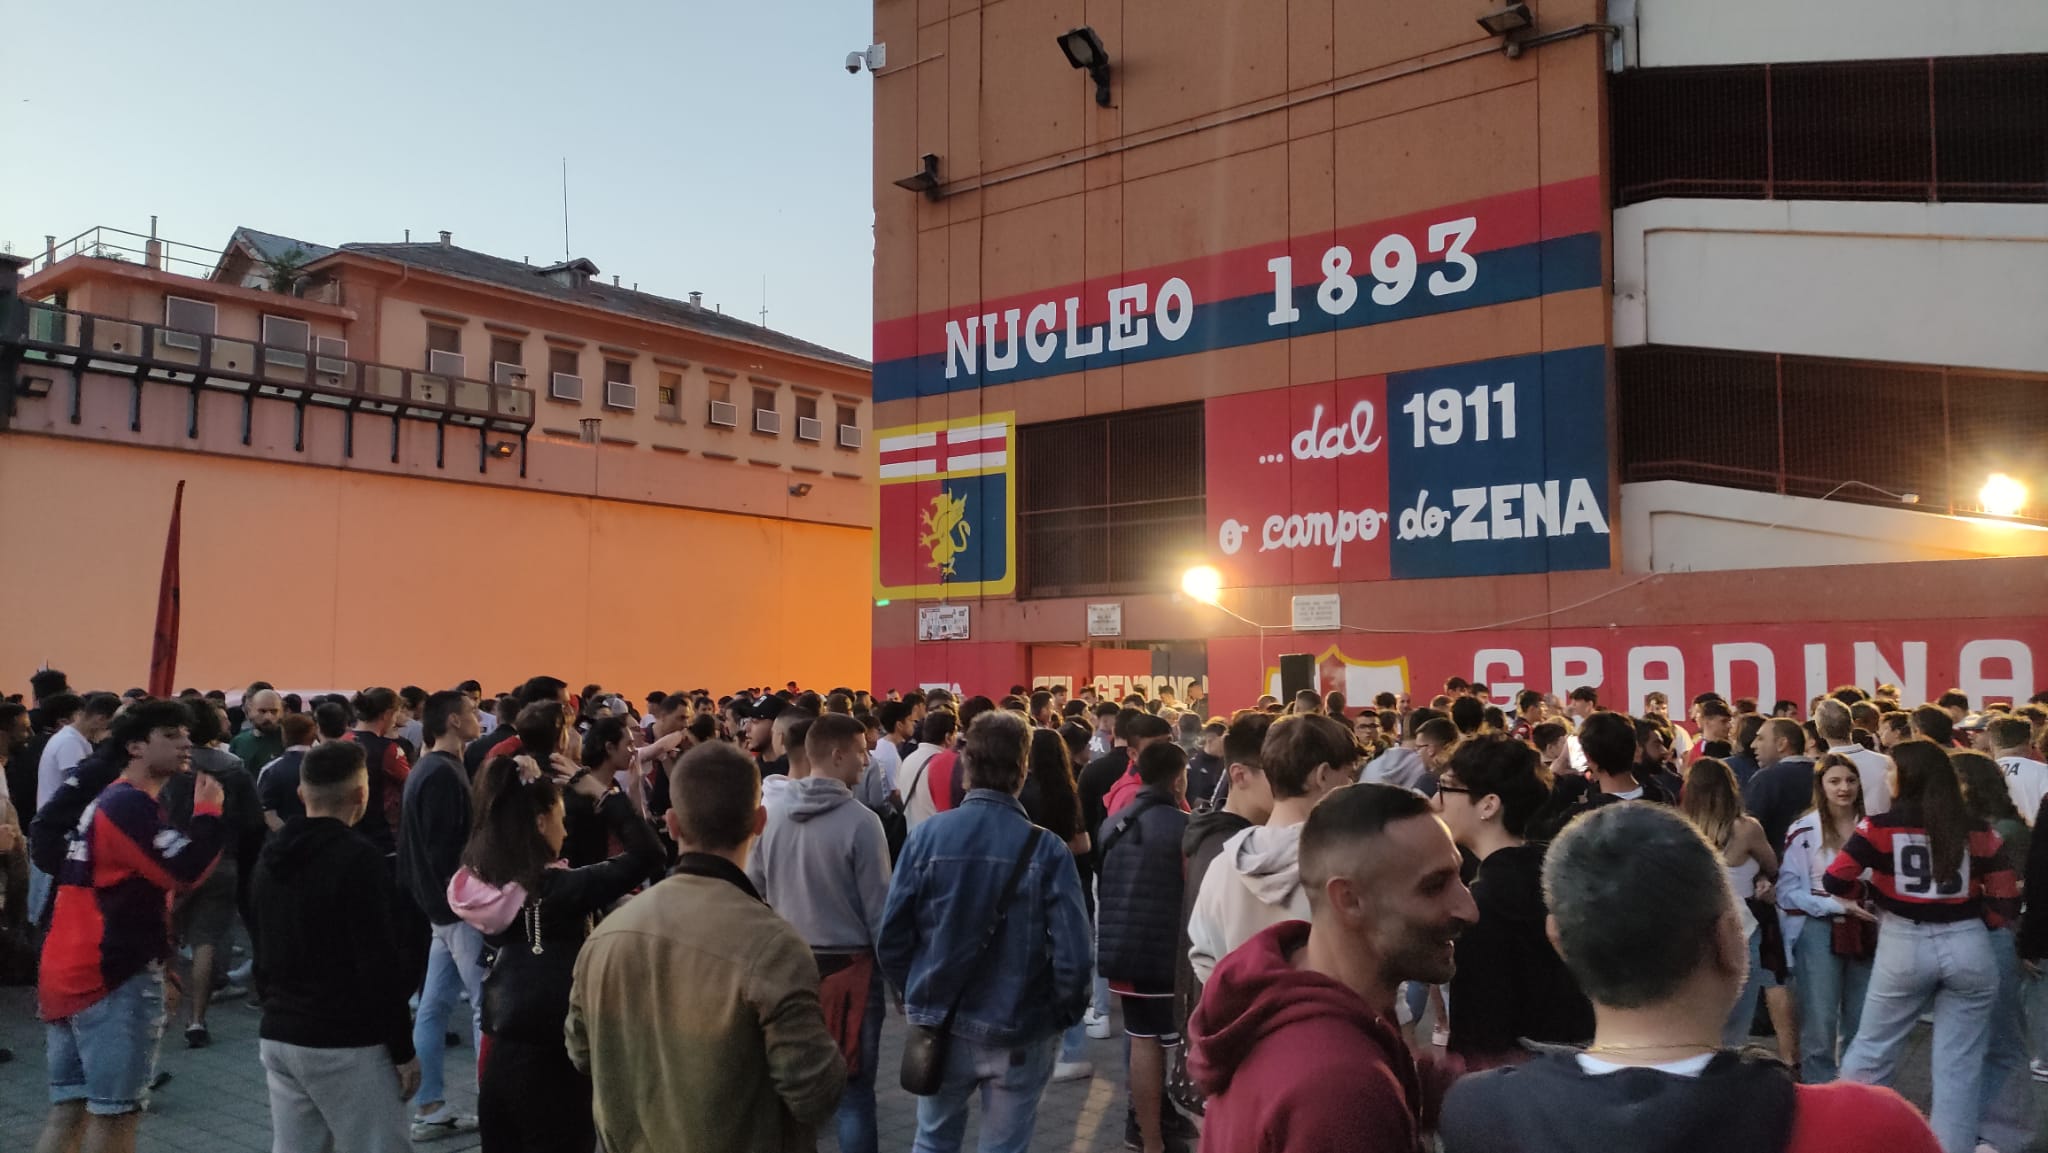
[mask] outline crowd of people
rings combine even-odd
[[[809,1149],[828,1125],[844,1153],[874,1152],[882,1021],[900,1011],[909,1030],[895,1084],[915,1097],[918,1153],[959,1150],[973,1100],[985,1153],[1028,1148],[1047,1084],[1095,1077],[1088,1044],[1123,1028],[1124,1144],[1143,1153],[1380,1150],[1839,1149],[2016,1153],[2033,1141],[2032,1082],[2048,1080],[2048,1017],[2033,1003],[2047,942],[2048,845],[2030,842],[2048,796],[2048,698],[1973,708],[1960,692],[1908,709],[1892,686],[1842,687],[1801,707],[1700,695],[1681,722],[1655,692],[1637,717],[1604,709],[1592,687],[1494,704],[1489,688],[1454,678],[1425,706],[1388,693],[1363,706],[1310,690],[1216,717],[1205,702],[1016,687],[1000,700],[932,691],[699,690],[625,697],[541,675],[496,698],[476,684],[298,697],[258,681],[236,695],[79,692],[48,668],[0,712],[9,740],[0,821],[0,969],[36,980],[52,1107],[38,1153],[133,1149],[148,1095],[165,1084],[164,1025],[205,1048],[214,1006],[241,997],[256,1007],[275,1149],[387,1152],[476,1129],[487,1153]],[[1926,1119],[1888,1088],[1919,1021],[1932,1020],[1932,1104]],[[447,1100],[448,1049],[468,1044],[479,1066],[475,1116]]]

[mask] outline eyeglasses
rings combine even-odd
[[[1453,783],[1440,780],[1437,785],[1437,793],[1453,793],[1470,795],[1472,790],[1467,787]]]

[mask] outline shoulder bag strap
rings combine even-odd
[[[1007,918],[1008,910],[1023,875],[1028,867],[1042,832],[1037,826],[1031,826],[997,902],[995,912],[986,931],[969,972],[980,971]],[[950,1004],[945,1018],[940,1027],[941,1031],[948,1030],[971,982],[963,981]]]

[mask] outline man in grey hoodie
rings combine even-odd
[[[1300,884],[1299,849],[1302,826],[1315,806],[1331,790],[1355,782],[1361,753],[1349,727],[1320,714],[1298,714],[1275,719],[1261,744],[1259,759],[1271,791],[1272,807],[1265,824],[1244,829],[1227,840],[1204,874],[1188,920],[1189,957],[1196,981],[1206,983],[1217,962],[1260,931],[1282,921],[1308,919],[1308,899]]]
[[[868,762],[863,725],[847,715],[827,714],[811,721],[802,741],[810,775],[791,783],[781,804],[770,808],[766,827],[747,863],[747,875],[772,908],[794,927],[812,949],[820,972],[820,997],[829,1027],[849,1067],[847,1086],[836,1116],[839,1147],[845,1153],[875,1153],[877,1138],[874,1088],[883,1013],[882,979],[874,964],[874,947],[892,876],[886,837],[879,817],[852,794]]]

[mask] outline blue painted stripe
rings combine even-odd
[[[1105,367],[1149,361],[1536,298],[1548,294],[1596,287],[1604,282],[1599,233],[1586,233],[1478,254],[1477,283],[1469,291],[1436,297],[1425,289],[1430,272],[1441,270],[1454,279],[1458,275],[1441,262],[1420,266],[1415,287],[1393,307],[1375,304],[1368,294],[1374,282],[1368,277],[1360,279],[1358,301],[1343,315],[1331,316],[1318,307],[1316,284],[1296,285],[1293,296],[1301,319],[1286,327],[1267,324],[1273,297],[1266,293],[1196,304],[1188,330],[1178,341],[1166,341],[1154,326],[1148,345],[1071,359],[1064,356],[1064,327],[1060,331],[1062,348],[1043,364],[1020,352],[1016,367],[946,377],[944,352],[878,363],[874,369],[874,395],[878,402],[942,394]]]

